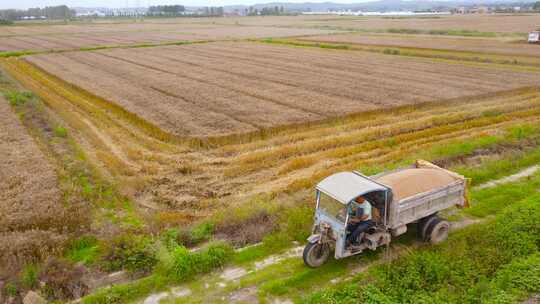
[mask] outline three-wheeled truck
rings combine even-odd
[[[316,186],[316,209],[313,230],[304,249],[303,258],[306,265],[310,267],[319,267],[327,261],[333,248],[337,259],[359,254],[366,249],[375,250],[378,246],[388,245],[392,238],[406,233],[408,224],[416,223],[419,237],[424,241],[438,243],[446,240],[450,226],[448,222],[438,217],[437,212],[454,206],[467,207],[466,194],[467,180],[462,176],[425,161],[419,160],[413,166],[368,177],[358,172],[340,172],[327,177]],[[351,208],[358,207],[356,199],[361,196],[372,206],[372,225],[352,243],[347,241],[350,232]]]

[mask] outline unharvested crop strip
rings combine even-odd
[[[393,149],[387,148],[383,154],[378,153],[372,157],[362,158],[356,160],[352,159],[342,162],[338,162],[319,170],[307,177],[294,180],[287,185],[284,190],[288,192],[295,192],[311,186],[318,180],[334,172],[339,171],[355,170],[371,166],[382,166],[386,163],[398,162],[408,155],[418,155],[420,151],[428,149],[435,146],[439,146],[445,143],[454,143],[458,140],[465,142],[469,139],[479,136],[485,136],[487,131],[503,127],[509,127],[515,125],[520,125],[527,122],[534,123],[539,123],[538,117],[531,117],[530,120],[518,121],[510,121],[504,122],[494,125],[483,127],[471,133],[470,130],[458,131],[455,135],[461,134],[461,137],[455,137],[443,135],[440,136],[441,141],[432,140],[423,140],[424,143],[419,145],[414,144],[408,146],[398,146]]]
[[[347,138],[335,138],[318,141],[314,141],[311,148],[305,144],[297,145],[292,145],[281,147],[277,150],[264,151],[259,153],[248,153],[244,158],[239,160],[240,164],[244,169],[253,167],[248,164],[254,164],[253,169],[272,164],[279,159],[285,159],[292,156],[306,155],[312,152],[326,153],[325,150],[337,148],[336,150],[332,150],[336,157],[344,157],[343,152],[338,155],[339,151],[350,151],[346,153],[354,153],[354,147],[359,145],[362,146],[367,143],[373,145],[371,141],[380,138],[385,138],[398,136],[405,136],[408,134],[417,134],[421,136],[422,132],[426,133],[433,132],[438,129],[443,130],[448,130],[453,129],[464,124],[469,124],[475,121],[484,120],[488,122],[494,120],[491,118],[483,118],[482,113],[471,113],[467,116],[456,115],[454,119],[450,117],[446,117],[430,124],[419,124],[414,121],[410,123],[411,127],[395,126],[390,126],[389,133],[377,128],[371,132],[371,136],[361,129],[358,134],[347,134]],[[516,108],[511,107],[505,110],[509,112],[530,108],[535,109],[538,105],[538,99],[530,105],[526,105]],[[435,120],[432,118],[427,118],[427,120]],[[349,143],[344,139],[349,138]],[[352,147],[346,147],[348,145]]]
[[[335,136],[345,132],[366,128],[384,127],[386,125],[417,119],[419,117],[431,117],[440,116],[442,120],[448,112],[450,105],[453,113],[465,113],[475,111],[482,111],[489,106],[499,105],[503,102],[508,103],[520,103],[540,96],[538,89],[520,89],[501,93],[487,95],[474,98],[462,98],[435,103],[431,102],[409,106],[405,106],[393,108],[386,111],[374,111],[351,115],[338,119],[311,125],[304,128],[295,128],[289,131],[285,129],[261,140],[256,140],[244,143],[226,145],[221,148],[225,155],[236,154],[241,154],[247,152],[252,153],[259,149],[264,150],[293,142],[299,143],[301,141],[315,141],[320,142],[326,138]]]

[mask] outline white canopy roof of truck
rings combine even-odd
[[[376,191],[385,191],[389,189],[373,181],[366,177],[354,172],[340,172],[327,177],[317,184],[316,188],[344,204],[347,204],[359,196]]]

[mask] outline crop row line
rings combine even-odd
[[[417,57],[431,59],[444,59],[456,62],[464,61],[465,62],[474,62],[492,64],[497,64],[505,66],[520,66],[533,68],[532,70],[538,71],[540,67],[540,61],[537,57],[533,56],[474,52],[444,49],[415,48],[411,47],[382,45],[377,45],[354,43],[334,42],[336,43],[324,42],[319,42],[315,40],[301,39],[269,39],[251,40],[265,43],[285,45],[300,47],[313,47],[317,48],[341,50],[360,51],[410,57]]]
[[[266,136],[261,139],[248,142],[243,142],[227,145],[220,148],[223,154],[227,156],[243,153],[247,151],[255,152],[255,150],[259,150],[263,151],[271,148],[293,143],[297,144],[302,141],[321,141],[328,137],[340,135],[341,133],[359,129],[379,127],[383,126],[417,119],[421,117],[441,116],[448,113],[449,107],[451,104],[453,112],[460,113],[466,110],[482,110],[481,107],[486,107],[492,105],[497,105],[504,101],[508,103],[519,103],[530,98],[539,96],[540,91],[536,88],[526,88],[482,96],[471,97],[454,99],[445,101],[424,103],[387,109],[383,111],[379,110],[350,115],[342,118],[318,124],[314,124],[301,128],[293,128],[289,130],[284,130],[271,136]]]
[[[458,131],[451,136],[441,135],[437,138],[421,140],[408,146],[397,146],[392,148],[388,148],[384,151],[380,150],[369,157],[356,159],[345,159],[340,162],[334,163],[319,170],[307,177],[299,178],[290,182],[283,190],[292,193],[311,187],[317,181],[324,177],[337,171],[352,170],[361,170],[366,168],[383,167],[392,163],[406,163],[418,158],[426,157],[430,148],[440,146],[446,144],[465,143],[475,138],[482,138],[487,136],[490,131],[506,127],[519,126],[525,123],[530,123],[537,124],[539,121],[538,115],[532,115],[527,119],[519,119],[501,122],[497,124],[480,127],[476,130],[468,129]]]
[[[238,160],[238,165],[230,169],[230,173],[237,175],[261,169],[261,168],[274,166],[276,162],[292,157],[304,156],[314,152],[321,154],[330,154],[334,157],[344,157],[351,154],[358,153],[358,147],[369,148],[375,148],[375,146],[387,145],[389,140],[394,140],[398,141],[412,137],[421,137],[438,132],[446,132],[476,124],[489,124],[499,120],[504,120],[503,115],[521,110],[533,109],[534,111],[540,104],[540,99],[536,99],[530,105],[526,105],[519,107],[509,107],[498,113],[493,114],[489,113],[488,118],[484,112],[446,117],[432,121],[432,124],[428,125],[423,121],[417,124],[413,122],[408,126],[399,125],[393,129],[391,125],[387,130],[375,129],[360,135],[348,137],[348,140],[341,141],[339,138],[328,140],[324,140],[315,147],[301,145],[288,145],[277,150],[269,150],[258,153],[248,154]]]

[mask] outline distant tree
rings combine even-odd
[[[153,6],[149,7],[148,12],[149,15],[156,16],[176,16],[181,15],[185,11],[185,7],[182,5],[161,5],[159,6]]]
[[[283,6],[279,7],[280,6],[275,6],[271,7],[263,7],[260,12],[261,15],[282,15],[284,11],[284,10]]]
[[[12,25],[13,23],[13,21],[8,20],[0,18],[0,26],[5,25]]]
[[[534,3],[533,8],[535,10],[540,11],[540,1],[538,1]]]
[[[223,16],[224,14],[224,8],[222,7],[204,7],[202,15],[207,16]]]
[[[12,21],[22,19],[23,17],[27,17],[40,18],[45,17],[48,19],[63,19],[65,20],[70,19],[75,16],[75,12],[65,5],[59,6],[53,6],[42,8],[32,8],[25,10],[15,10],[11,9],[5,10],[0,10],[0,19],[8,20]]]

